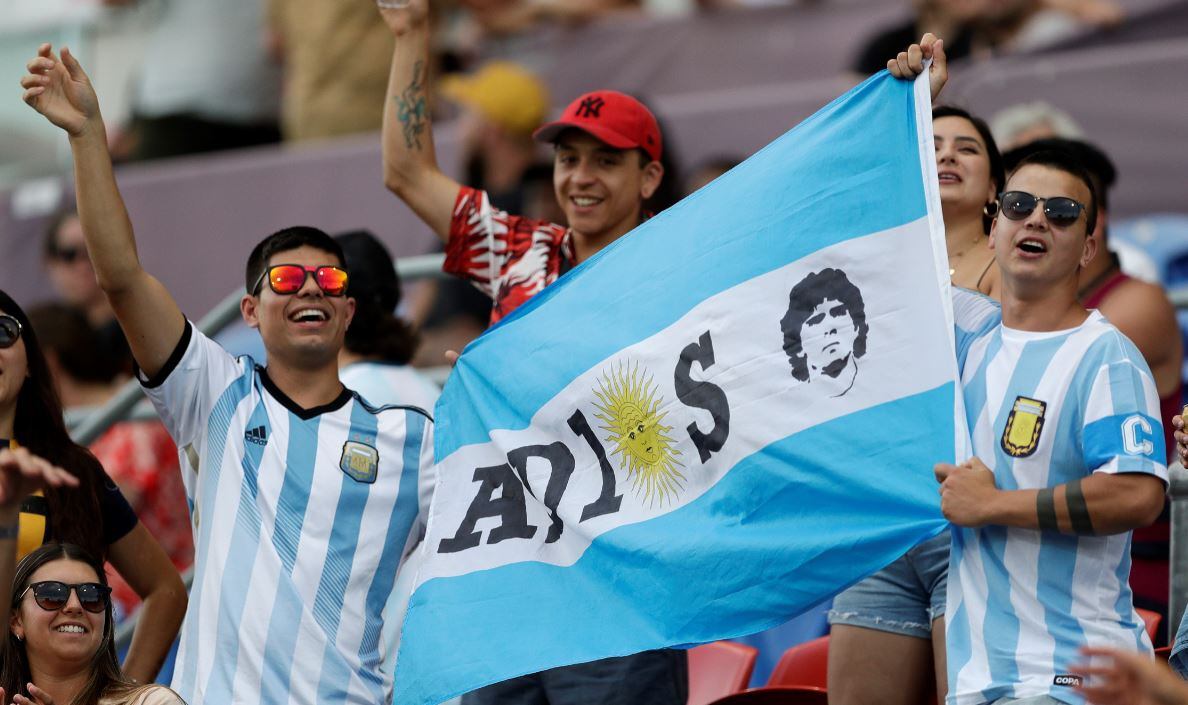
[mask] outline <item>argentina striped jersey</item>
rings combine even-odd
[[[987,526],[976,529],[954,527],[946,610],[950,705],[972,705],[1006,697],[1025,697],[1046,694],[1062,702],[1081,703],[1069,667],[1080,660],[1079,647],[1089,645],[1151,650],[1141,620],[1134,610],[1128,585],[1130,534],[1080,536],[1001,526]],[[999,326],[971,345],[961,377],[975,455],[994,472],[997,487],[1008,490],[1052,487],[1096,473],[1149,473],[1167,481],[1157,394],[1148,367],[1135,346],[1094,310],[1083,324],[1069,331],[1025,332]]]
[[[388,647],[382,636],[389,596],[402,561],[421,536],[432,486],[432,422],[421,409],[371,406],[347,389],[331,404],[305,411],[279,390],[249,356],[236,359],[189,324],[173,356],[154,380],[145,381],[146,391],[178,445],[195,534],[195,574],[172,686],[188,703],[355,704],[388,702],[392,687],[391,675],[382,668]]]

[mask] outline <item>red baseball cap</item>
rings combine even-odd
[[[623,93],[607,90],[601,90],[584,94],[569,104],[558,120],[544,125],[532,134],[537,141],[553,143],[565,129],[574,128],[584,131],[610,146],[617,149],[641,148],[652,160],[660,160],[662,149],[662,138],[656,118],[649,109],[637,100]]]

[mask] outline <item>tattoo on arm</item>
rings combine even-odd
[[[397,103],[397,116],[402,126],[403,134],[408,149],[422,150],[421,138],[428,124],[428,110],[426,97],[424,89],[425,77],[425,61],[418,60],[414,66],[412,79],[401,94],[394,99]]]
[[[1036,508],[1037,512],[1039,529],[1045,531],[1059,531],[1059,527],[1055,507],[1054,490],[1051,488],[1045,488],[1038,491],[1036,499]]]
[[[1066,499],[1073,533],[1083,535],[1093,535],[1094,531],[1090,515],[1081,485],[1081,480],[1077,479],[1066,484]]]

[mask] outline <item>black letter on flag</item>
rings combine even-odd
[[[523,486],[507,463],[501,465],[476,468],[473,479],[481,484],[454,538],[444,539],[439,544],[438,553],[453,553],[476,547],[480,544],[481,532],[474,530],[479,519],[490,517],[500,517],[501,524],[489,532],[487,543],[492,544],[511,538],[533,538],[537,528],[528,524]],[[495,491],[502,486],[502,496],[498,499],[493,498]]]
[[[606,456],[605,450],[580,410],[576,410],[568,420],[568,424],[573,431],[584,438],[597,457],[602,475],[603,483],[600,496],[593,502],[584,507],[579,521],[584,522],[588,519],[619,511],[622,499],[622,494],[616,495],[616,480],[615,473]]]
[[[559,503],[575,468],[574,456],[562,442],[558,441],[548,445],[531,445],[512,450],[507,455],[509,462],[515,469],[528,492],[535,498],[536,494],[532,489],[527,476],[527,467],[529,458],[537,457],[547,460],[550,465],[550,474],[543,501],[552,520],[545,543],[555,542],[563,532],[564,526],[556,511]]]
[[[689,344],[682,352],[674,373],[676,394],[685,405],[710,411],[715,426],[708,434],[701,432],[695,423],[690,423],[687,429],[691,439],[697,448],[703,465],[714,453],[721,450],[729,434],[730,411],[725,393],[720,387],[707,381],[694,381],[689,374],[695,361],[704,371],[715,364],[711,335],[707,331],[700,336],[699,342]]]

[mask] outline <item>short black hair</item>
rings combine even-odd
[[[345,258],[341,246],[327,233],[317,228],[309,226],[292,226],[278,231],[265,238],[253,248],[247,262],[245,273],[245,288],[249,295],[255,295],[253,288],[262,276],[271,257],[276,253],[308,246],[321,250],[335,257],[339,265],[346,269]]]
[[[783,348],[789,359],[793,378],[806,382],[809,378],[809,368],[802,346],[801,329],[818,305],[829,299],[836,300],[844,306],[852,318],[857,335],[852,349],[855,359],[862,357],[866,351],[868,327],[866,320],[864,302],[859,289],[849,280],[844,271],[832,268],[828,268],[808,275],[794,286],[789,293],[789,305],[786,313],[780,322],[784,340]]]
[[[1092,235],[1096,227],[1097,220],[1098,198],[1097,193],[1092,176],[1077,158],[1068,152],[1059,150],[1047,150],[1033,153],[1022,158],[1011,172],[1009,179],[1025,166],[1034,165],[1041,166],[1064,172],[1075,177],[1084,184],[1090,195],[1089,203],[1085,204],[1086,212],[1086,236]]]
[[[1059,151],[1067,153],[1075,158],[1093,179],[1096,195],[1100,208],[1109,211],[1108,193],[1117,181],[1117,170],[1111,159],[1098,147],[1084,140],[1059,137],[1051,137],[1036,140],[1008,151],[1004,157],[1008,169],[1012,170],[1025,158],[1035,153],[1047,151]]]
[[[1006,169],[1003,156],[1000,152],[991,130],[985,120],[973,115],[965,109],[950,105],[942,105],[932,108],[933,120],[948,117],[958,117],[970,122],[978,133],[986,147],[990,170],[990,176],[995,185],[996,194],[1001,193],[1005,187],[1006,179]],[[990,232],[993,216],[983,215],[983,225],[986,235]]]

